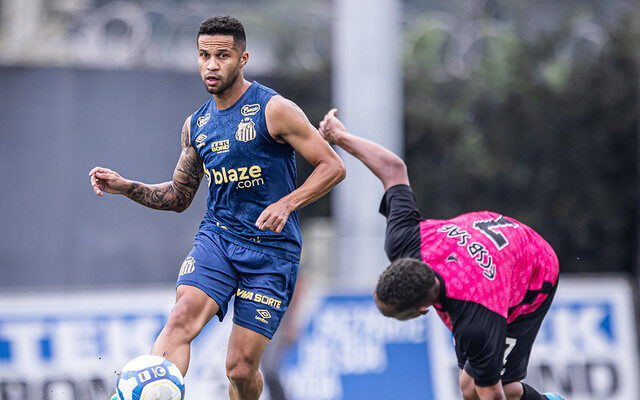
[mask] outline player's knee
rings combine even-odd
[[[251,382],[258,369],[258,364],[247,358],[240,355],[236,356],[227,357],[226,368],[226,373],[229,380],[236,385],[242,385]]]
[[[503,389],[506,396],[507,400],[519,400],[523,398],[524,393],[523,389],[523,385],[519,382],[514,382],[503,385]]]
[[[472,379],[465,379],[464,375],[461,375],[459,382],[461,392],[464,400],[477,400],[477,394],[475,389],[475,385]]]
[[[472,384],[472,386],[462,386],[460,387],[462,395],[464,400],[477,400],[477,394],[475,390],[475,388]]]

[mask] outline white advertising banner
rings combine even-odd
[[[82,292],[30,293],[0,296],[0,400],[103,400],[113,391],[117,369],[133,357],[148,353],[155,338],[163,327],[174,300],[173,288],[159,289],[102,290]],[[291,399],[344,400],[409,398],[419,400],[452,400],[461,398],[458,387],[458,371],[450,334],[434,313],[406,323],[383,318],[376,310],[369,293],[318,293],[311,309],[304,313],[308,319],[297,340],[283,356],[280,375]],[[539,390],[560,393],[570,400],[628,400],[638,398],[638,348],[631,286],[625,279],[597,278],[562,278],[553,305],[546,318],[532,352],[527,381]],[[229,315],[222,324],[215,318],[193,343],[190,369],[186,380],[187,400],[215,400],[228,398],[224,366],[231,319]],[[267,400],[267,390],[261,399]]]
[[[175,291],[170,287],[159,289],[140,289],[81,292],[61,292],[46,294],[20,294],[0,296],[0,400],[103,400],[115,391],[116,371],[129,360],[139,355],[148,354],[156,337],[164,325],[174,301]],[[232,318],[226,318],[222,325],[216,319],[193,344],[194,355],[186,382],[187,400],[216,399],[228,399],[224,363]]]
[[[562,395],[568,400],[629,400],[638,398],[638,352],[632,290],[628,281],[622,278],[598,278],[561,278],[555,298],[538,335],[531,354],[526,382],[543,392],[554,392]],[[434,314],[431,319],[431,331],[433,335],[430,345],[435,382],[440,383],[435,387],[437,400],[461,399],[458,383],[459,370],[456,362],[450,333]]]

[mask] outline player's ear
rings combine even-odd
[[[247,63],[249,58],[249,53],[245,51],[244,51],[241,56],[240,59],[240,67],[244,67]]]

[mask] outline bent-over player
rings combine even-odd
[[[194,246],[182,265],[178,277],[176,302],[165,326],[153,346],[151,354],[163,356],[173,362],[185,375],[189,363],[191,342],[214,315],[223,320],[229,300],[235,295],[233,326],[228,346],[226,370],[229,381],[230,399],[257,400],[263,388],[263,378],[258,368],[265,347],[274,334],[291,298],[295,285],[301,250],[301,236],[296,210],[321,197],[345,177],[345,171],[341,160],[310,123],[305,115],[296,105],[265,86],[243,79],[243,69],[249,59],[244,28],[235,18],[215,16],[203,22],[197,36],[197,56],[199,72],[211,99],[186,119],[181,134],[182,151],[171,181],[154,185],[131,181],[106,168],[96,167],[89,174],[96,195],[102,196],[104,192],[123,195],[149,208],[181,212],[189,206],[204,175],[207,179],[208,191],[207,210],[195,239]],[[302,185],[296,189],[294,150],[315,166],[314,171]]]
[[[320,132],[328,142],[339,146],[363,162],[382,182],[386,191],[379,210],[387,219],[385,250],[392,263],[380,276],[374,292],[374,301],[383,315],[405,321],[425,314],[432,305],[453,334],[456,354],[461,371],[459,382],[464,400],[562,400],[557,394],[541,394],[521,381],[525,378],[532,345],[557,288],[558,276],[558,260],[551,246],[532,229],[514,219],[491,212],[473,212],[448,220],[422,220],[410,186],[405,164],[399,157],[380,145],[348,133],[333,109],[327,114],[320,125]]]

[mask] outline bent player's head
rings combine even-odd
[[[428,265],[418,260],[409,258],[403,258],[395,261],[381,274],[374,292],[374,299],[378,308],[383,315],[400,320],[408,320],[426,314],[432,302],[437,281],[435,273]]]
[[[229,16],[215,16],[207,19],[200,26],[197,37],[198,63],[198,68],[206,89],[211,94],[221,94],[242,76],[242,69],[248,60],[249,55],[246,51],[246,36],[242,23],[236,19]]]

